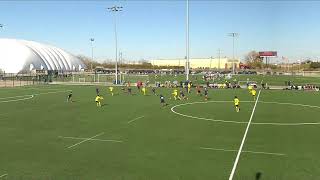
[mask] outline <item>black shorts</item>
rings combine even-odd
[[[239,107],[239,105],[235,105],[235,107]]]
[[[159,101],[162,103],[165,103],[165,101],[163,100]]]

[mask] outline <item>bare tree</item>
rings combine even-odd
[[[263,59],[260,57],[258,52],[254,51],[250,51],[245,57],[246,64],[251,68],[262,68],[263,64]]]

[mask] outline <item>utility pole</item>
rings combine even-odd
[[[189,58],[189,0],[186,0],[186,4],[187,2],[186,7],[186,69],[185,67],[186,71],[186,79],[188,82],[189,78],[189,67],[190,63]]]
[[[115,84],[118,84],[118,47],[117,30],[117,21],[116,17],[117,12],[122,11],[122,8],[124,7],[116,6],[116,5],[109,8],[107,8],[109,11],[114,13],[114,24],[115,46],[115,80],[116,80]]]
[[[235,62],[234,64],[235,58],[235,46],[234,48],[235,44],[234,46],[235,42],[235,38],[239,36],[239,33],[233,32],[231,33],[229,33],[228,36],[232,37],[233,41],[233,54],[232,67],[232,71],[234,75],[235,73]]]

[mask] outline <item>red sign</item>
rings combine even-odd
[[[264,52],[259,52],[259,56],[270,57],[276,57],[277,55],[277,51],[262,51]]]

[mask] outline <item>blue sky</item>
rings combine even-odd
[[[180,58],[185,56],[185,34],[186,2],[181,0],[163,1],[135,1],[131,0],[113,1],[63,1],[0,1],[0,23],[5,24],[4,28],[0,33],[0,38],[16,38],[36,41],[46,43],[60,47],[76,55],[81,54],[91,57],[90,38],[95,38],[94,47],[94,54],[96,59],[114,59],[114,40],[113,15],[105,9],[115,4],[125,7],[124,11],[118,14],[118,30],[119,48],[123,53],[125,59],[135,60],[157,58]],[[236,55],[243,59],[244,55],[251,50],[277,50],[279,56],[289,57],[292,61],[302,58],[320,58],[320,1],[264,1],[260,0],[254,1],[202,1],[190,0],[190,57],[204,57],[217,56],[217,49],[221,48],[223,56],[232,56],[232,39],[226,35],[230,32],[237,32],[241,35],[236,39]]]

